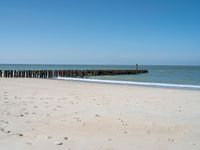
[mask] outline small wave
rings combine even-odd
[[[145,82],[141,82],[127,81],[109,80],[105,80],[93,79],[77,78],[62,77],[58,77],[54,79],[62,80],[79,81],[91,82],[102,83],[120,84],[133,85],[147,86],[160,87],[177,88],[181,88],[196,89],[200,89],[200,86],[196,85],[191,85],[179,84],[175,84],[161,83],[157,83]]]

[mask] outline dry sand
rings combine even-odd
[[[43,79],[11,79],[0,78],[0,150],[59,150],[152,150],[200,150],[200,91],[188,90],[156,88],[106,84],[88,83],[69,81],[62,81]]]

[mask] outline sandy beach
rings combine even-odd
[[[42,79],[12,79],[0,78],[0,150],[59,150],[200,150],[200,91],[191,90],[158,88],[134,86],[93,83]]]

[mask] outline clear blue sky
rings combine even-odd
[[[59,64],[133,64],[137,63],[142,64],[163,64],[200,65],[200,1],[198,0],[114,0],[0,0],[0,63],[19,63],[50,64],[54,63]]]

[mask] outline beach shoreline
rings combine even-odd
[[[71,81],[83,82],[94,83],[107,84],[120,85],[124,85],[129,86],[127,85],[134,86],[139,87],[137,86],[147,87],[164,88],[174,89],[178,89],[195,90],[200,90],[200,86],[196,85],[180,84],[166,83],[144,82],[127,81],[119,80],[108,80],[104,79],[88,78],[79,78],[63,77],[56,77],[52,79],[56,80]]]
[[[5,150],[17,149],[21,150],[34,149],[66,149],[74,150],[79,149],[128,149],[155,150],[180,150],[196,150],[200,149],[200,132],[199,107],[200,103],[199,99],[200,95],[200,91],[196,90],[178,89],[138,86],[136,85],[132,86],[128,85],[97,83],[44,79],[40,79],[0,78],[0,149]]]

